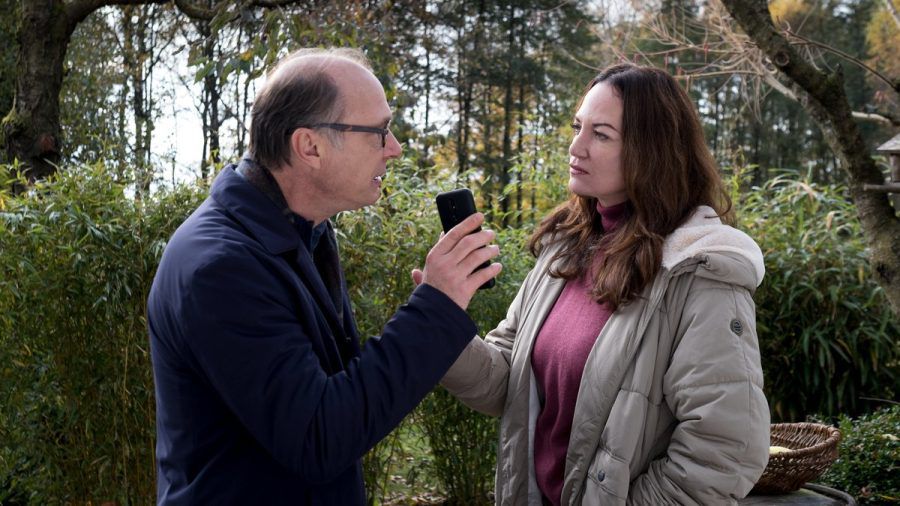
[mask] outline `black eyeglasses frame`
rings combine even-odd
[[[319,123],[315,124],[298,126],[297,128],[327,128],[343,132],[354,132],[375,133],[381,135],[382,144],[381,142],[382,149],[384,149],[386,145],[386,137],[390,134],[390,130],[387,128],[383,128],[367,126],[339,123]]]

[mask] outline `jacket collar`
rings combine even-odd
[[[300,234],[275,203],[236,172],[238,166],[231,164],[222,169],[212,184],[210,196],[227,210],[256,239],[273,255],[280,255],[298,248],[301,243]]]
[[[253,162],[244,158],[238,166],[232,164],[223,168],[214,181],[209,196],[222,206],[273,256],[283,256],[290,251],[294,267],[308,289],[313,296],[332,331],[339,355],[345,362],[358,353],[353,337],[355,330],[351,315],[346,315],[342,274],[332,229],[329,220],[325,221],[320,242],[325,242],[312,253],[308,248],[309,237],[301,233],[302,227],[292,223],[303,219],[288,210],[279,191],[257,181],[252,183],[236,171]],[[314,255],[318,256],[321,270],[316,267]],[[345,326],[345,315],[349,317]],[[313,233],[310,226],[308,232]]]

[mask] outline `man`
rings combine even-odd
[[[465,310],[477,287],[500,272],[499,264],[476,271],[481,263],[499,254],[491,231],[474,232],[484,217],[475,214],[442,237],[428,254],[423,272],[415,270],[414,279],[422,282],[385,327],[380,338],[372,338],[361,352],[329,218],[338,212],[372,204],[378,199],[387,161],[400,155],[400,144],[388,129],[391,115],[383,90],[361,53],[345,50],[302,50],[283,59],[269,75],[253,106],[249,157],[222,170],[211,187],[209,198],[179,227],[166,248],[148,299],[148,318],[157,402],[158,503],[163,504],[295,504],[361,505],[365,503],[360,457],[397,425],[436,384],[477,331]]]

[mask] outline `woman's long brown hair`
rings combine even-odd
[[[551,275],[571,280],[592,272],[594,277],[591,295],[599,302],[605,302],[614,309],[635,299],[655,277],[661,267],[663,240],[684,222],[699,205],[709,205],[727,223],[732,223],[731,204],[714,161],[705,143],[701,125],[693,104],[685,91],[664,70],[621,63],[605,69],[588,84],[581,101],[590,89],[601,82],[610,85],[623,103],[622,132],[622,169],[631,213],[628,220],[611,233],[605,235],[596,206],[598,199],[574,195],[558,207],[540,223],[529,243],[530,250],[536,257],[545,246],[560,244],[559,251],[555,255]],[[599,248],[606,250],[602,262],[592,271],[593,260]]]

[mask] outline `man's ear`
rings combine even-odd
[[[305,164],[314,168],[319,168],[322,162],[321,158],[325,148],[325,139],[314,130],[307,128],[298,128],[290,135],[290,146],[292,154]]]

